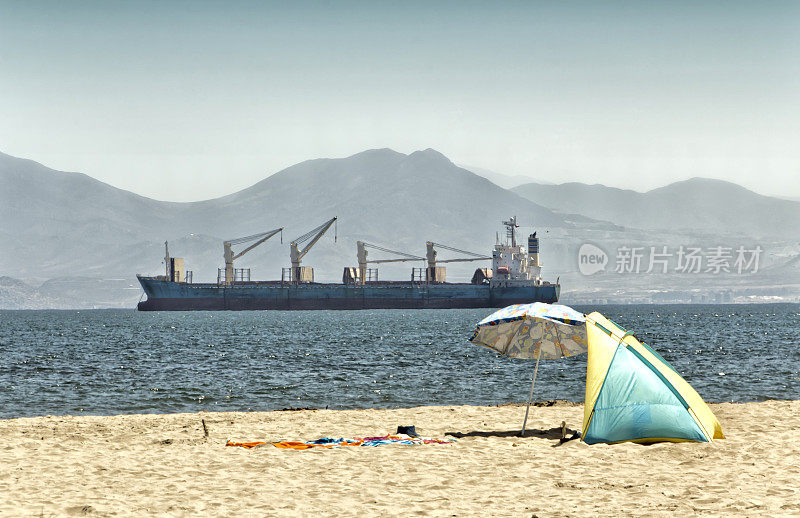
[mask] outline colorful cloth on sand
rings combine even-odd
[[[422,437],[413,437],[405,435],[389,435],[381,437],[369,437],[349,439],[341,438],[330,438],[326,437],[312,441],[305,442],[289,441],[267,442],[260,441],[239,443],[228,441],[225,446],[237,446],[249,449],[257,446],[266,445],[271,445],[278,448],[285,449],[303,450],[313,448],[334,448],[342,446],[369,446],[374,447],[393,444],[409,445],[446,444],[457,442],[456,438],[441,439]]]

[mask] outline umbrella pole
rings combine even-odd
[[[527,420],[529,414],[529,410],[532,400],[534,386],[538,370],[538,366],[540,360],[541,346],[537,352],[537,360],[533,376],[530,392],[528,400],[524,419],[522,427],[521,436],[525,437],[524,436]]]

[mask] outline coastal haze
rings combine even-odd
[[[275,280],[289,263],[287,242],[337,215],[338,223],[303,260],[320,281],[340,281],[343,267],[355,265],[356,239],[420,256],[427,240],[488,255],[504,220],[516,214],[522,238],[538,230],[545,280],[561,282],[563,302],[754,302],[798,300],[800,120],[789,107],[800,105],[798,5],[782,2],[728,6],[711,3],[648,4],[576,2],[502,2],[496,5],[406,2],[397,5],[343,1],[335,4],[256,2],[40,2],[0,2],[0,190],[0,308],[132,307],[142,294],[134,275],[163,273],[164,240],[200,281],[214,281],[222,261],[222,240],[285,226],[282,245],[278,236],[236,261],[256,279]],[[678,253],[690,247],[703,249],[704,263],[698,272],[679,272]],[[381,264],[380,279],[406,280],[421,263]],[[467,282],[480,263],[448,263],[447,280]],[[641,272],[618,268],[619,252],[630,249],[643,252]],[[606,259],[602,271],[580,271],[584,244]],[[731,251],[728,267],[709,271],[707,258],[715,246]],[[738,249],[759,250],[758,264],[743,271],[734,266]],[[666,273],[654,273],[647,256],[665,247],[671,258]],[[440,249],[439,260],[455,257]],[[370,260],[386,257],[372,250]]]
[[[303,264],[314,267],[317,281],[339,282],[344,266],[355,266],[356,239],[423,257],[427,239],[487,256],[501,231],[501,220],[517,215],[521,241],[534,231],[540,235],[545,279],[562,283],[562,299],[578,302],[708,302],[798,301],[800,203],[759,195],[732,183],[696,178],[643,193],[601,186],[571,183],[552,185],[529,183],[507,190],[452,162],[433,148],[405,154],[388,149],[373,149],[345,158],[308,160],[271,175],[247,189],[220,198],[188,203],[158,201],[113,187],[80,173],[59,172],[33,161],[0,154],[0,235],[7,245],[0,257],[0,308],[36,308],[132,307],[142,295],[134,274],[162,274],[165,239],[173,256],[184,257],[197,282],[215,282],[217,269],[222,266],[222,240],[285,226],[282,245],[278,235],[236,262],[237,267],[250,267],[254,279],[275,280],[289,263],[287,243],[335,215],[339,222],[306,257]],[[613,253],[620,247],[677,247],[694,245],[763,248],[757,272],[683,273],[615,273]],[[611,264],[594,276],[580,274],[579,249],[590,242],[611,255]],[[409,279],[412,266],[423,266],[421,262],[379,265],[380,279]],[[488,266],[486,262],[448,264],[449,282],[467,282],[475,268]],[[369,259],[393,257],[372,250]],[[439,260],[458,256],[442,249]]]

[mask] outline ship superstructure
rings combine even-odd
[[[528,236],[528,247],[526,252],[524,247],[518,244],[516,236],[517,222],[516,216],[502,223],[506,228],[507,242],[502,244],[498,242],[492,253],[492,277],[490,284],[494,286],[533,286],[542,285],[541,270],[539,255],[539,242],[536,232]]]

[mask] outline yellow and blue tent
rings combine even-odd
[[[724,438],[719,422],[697,392],[654,350],[644,343],[638,341],[632,334],[595,311],[586,317],[588,345],[587,373],[582,440],[588,444],[603,443],[633,442],[646,443],[665,441],[692,441],[707,442]]]

